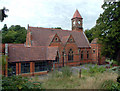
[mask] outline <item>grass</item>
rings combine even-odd
[[[42,85],[42,87],[46,88],[47,89],[101,89],[101,85],[105,82],[103,81],[110,80],[111,80],[115,82],[117,77],[117,74],[115,73],[103,72],[105,73],[100,74],[102,73],[97,74],[94,76],[82,75],[82,76],[80,79],[78,76],[74,76],[62,78],[51,78],[47,80],[44,81]]]
[[[49,78],[47,79],[39,79],[38,77],[34,77],[33,81],[34,80],[36,80],[42,82],[42,87],[46,89],[107,89],[107,87],[105,87],[106,82],[107,83],[106,81],[116,83],[116,79],[118,75],[117,73],[113,72],[106,71],[103,68],[100,68],[100,72],[96,71],[99,69],[96,69],[98,67],[95,67],[95,70],[92,68],[92,69],[88,71],[89,70],[82,70],[81,78],[79,78],[79,75],[75,75],[71,74],[70,70],[68,70],[68,66],[67,68],[62,68],[65,70],[60,72],[58,71],[54,71],[50,73],[49,74]],[[105,71],[101,71],[101,70],[103,70]]]

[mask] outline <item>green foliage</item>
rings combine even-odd
[[[104,11],[101,15],[100,13],[99,19],[98,17],[96,24],[93,28],[88,31],[87,29],[85,32],[85,33],[87,36],[89,40],[90,41],[95,38],[98,38],[98,43],[102,44],[102,48],[101,53],[102,55],[107,57],[111,59],[118,60],[116,61],[120,60],[120,36],[119,38],[120,34],[120,11],[119,13],[120,9],[120,0],[119,2],[115,2],[105,3],[102,5],[102,7]]]
[[[9,57],[5,55],[2,55],[0,58],[1,60],[0,61],[2,60],[2,70],[5,71],[6,59]],[[3,58],[1,58],[1,57],[2,57]]]
[[[24,43],[26,39],[26,36],[27,32],[25,28],[20,26],[21,25],[14,25],[16,26],[12,25],[8,30],[6,23],[2,29],[2,43]]]
[[[110,63],[111,66],[115,65],[113,64],[119,65],[119,62],[115,60],[111,59],[113,60],[107,59],[105,61]]]
[[[56,28],[52,28],[55,29],[63,29],[60,27],[54,27]]]
[[[66,66],[62,68],[62,76],[64,77],[68,77],[72,76],[72,72],[70,68],[71,67]]]
[[[106,69],[106,68],[102,66],[100,67],[97,65],[93,66],[95,67],[90,66],[89,69],[90,70],[82,69],[82,71],[81,71],[83,75],[85,75],[94,76],[95,74],[102,73],[107,70]]]
[[[93,36],[92,31],[87,29],[86,31],[85,29],[85,34],[87,37],[90,43],[93,39]]]
[[[120,50],[119,51],[120,47],[120,36],[119,38],[120,34],[120,11],[119,13],[120,9],[120,1],[118,2],[116,2],[104,3],[102,7],[104,10],[103,15],[102,13],[97,21],[96,27],[98,27],[98,31],[102,33],[99,34],[102,34],[98,36],[100,41],[103,45],[102,50],[102,55],[104,55],[109,58],[113,59],[117,59],[118,60],[117,58],[119,54]]]
[[[90,29],[85,30],[85,33],[90,43],[91,43],[93,39],[97,38],[99,33],[98,32],[96,29],[96,27],[93,27],[93,28],[89,30]]]
[[[52,78],[58,78],[62,77],[62,72],[60,72],[56,70],[55,69],[52,73]]]
[[[72,76],[72,72],[70,68],[71,67],[66,66],[62,68],[61,71],[55,70],[53,71],[51,75],[53,79],[54,78],[61,78],[68,77],[68,78]]]
[[[107,80],[105,81],[104,81],[102,85],[102,89],[105,89],[118,91],[120,90],[120,84],[117,82],[115,82],[111,80]]]
[[[83,75],[88,75],[89,74],[88,71],[89,70],[83,69],[81,71]]]
[[[7,24],[4,24],[4,27],[1,29],[4,31],[8,31]]]
[[[93,73],[91,74],[98,73],[103,73],[105,70],[106,72],[106,68],[102,67],[103,66],[99,67],[98,66],[98,65],[93,66],[95,67],[91,67],[90,65],[89,69],[89,73]]]
[[[41,85],[41,83],[39,82],[33,82],[28,80],[31,80],[26,77],[18,76],[12,76],[10,77],[3,77],[2,80],[2,87],[3,91],[10,90],[16,90],[14,91],[23,90],[21,91],[32,90],[37,89],[42,90]]]

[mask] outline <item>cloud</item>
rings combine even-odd
[[[4,24],[7,24],[9,28],[12,25],[20,25],[24,27],[27,27],[27,24],[30,24],[31,26],[40,27],[61,27],[64,29],[71,29],[71,18],[72,18],[74,13],[76,9],[78,9],[83,18],[84,24],[83,23],[84,30],[87,29],[89,29],[95,25],[95,22],[99,15],[99,14],[103,12],[101,8],[101,6],[103,3],[103,1],[101,0],[0,0],[0,8],[4,8],[2,7],[4,6],[9,9],[8,16],[8,18],[5,18],[4,22],[0,23],[0,29],[2,28]]]

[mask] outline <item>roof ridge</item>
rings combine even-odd
[[[39,29],[44,29],[55,30],[59,30],[71,32],[80,32],[78,31],[67,30],[59,29],[49,28],[39,27],[35,27],[29,26],[29,28],[34,28]],[[29,30],[30,30],[31,29],[29,29]]]

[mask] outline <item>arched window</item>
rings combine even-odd
[[[83,59],[83,51],[81,51],[81,59]]]
[[[73,52],[71,48],[68,53],[68,61],[73,61]]]
[[[59,54],[58,51],[55,59],[53,62],[59,62]]]

